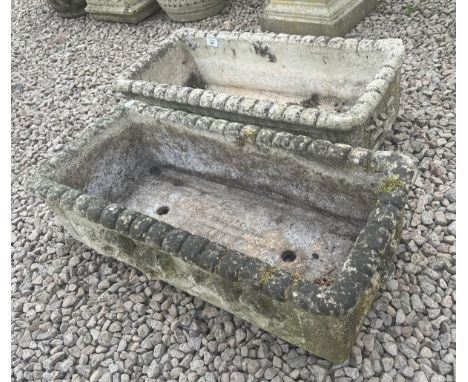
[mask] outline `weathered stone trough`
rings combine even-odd
[[[364,40],[265,33],[216,32],[182,29],[156,47],[115,81],[114,87],[129,97],[161,106],[244,123],[254,123],[264,127],[276,128],[316,138],[368,148],[376,148],[390,130],[398,112],[400,95],[400,70],[404,48],[401,40],[394,39],[378,40]]]
[[[392,258],[399,241],[403,208],[414,172],[412,159],[404,155],[391,152],[375,152],[298,135],[151,106],[137,101],[131,102],[104,118],[99,126],[52,158],[31,178],[28,187],[33,194],[46,200],[61,222],[73,236],[102,254],[114,257],[138,268],[150,277],[164,280],[215,305],[225,309],[290,342],[332,361],[343,361],[347,357],[361,323],[375,296],[386,271],[391,268]]]

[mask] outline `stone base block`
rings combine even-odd
[[[297,1],[271,0],[267,5],[262,16],[261,23],[263,29],[279,33],[310,35],[337,36],[343,36],[355,26],[371,11],[375,8],[378,0],[307,0]]]
[[[86,15],[86,11],[83,9],[79,10],[67,11],[63,12],[57,11],[58,16],[62,17],[63,18],[76,18],[81,17]]]
[[[85,10],[90,13],[94,19],[102,21],[122,22],[131,23],[137,23],[149,16],[158,10],[159,6],[155,0],[88,0],[88,5]]]

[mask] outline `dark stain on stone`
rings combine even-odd
[[[152,167],[151,167],[149,171],[151,176],[157,176],[161,175],[161,171],[158,167],[154,166]]]
[[[275,55],[271,52],[269,47],[265,45],[262,45],[261,42],[257,42],[253,44],[252,45],[256,54],[261,56],[262,57],[267,57],[269,61],[273,63],[277,62],[277,59]]]
[[[319,103],[319,96],[317,93],[313,93],[310,97],[300,102],[300,106],[304,107],[305,108],[314,108],[318,107]]]
[[[192,72],[188,80],[186,81],[185,86],[197,89],[205,89],[209,86],[207,84],[200,75]]]
[[[198,44],[197,44],[194,42],[189,41],[188,44],[189,48],[192,50],[196,50],[198,48]]]
[[[182,180],[178,179],[174,179],[172,182],[172,183],[175,187],[179,187],[184,185],[184,182]]]

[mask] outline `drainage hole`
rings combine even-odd
[[[168,213],[169,211],[169,207],[167,206],[161,206],[163,207],[159,207],[156,211],[157,214],[160,215],[164,215]]]
[[[290,250],[286,250],[288,251],[284,251],[281,255],[281,259],[285,262],[291,262],[295,261],[297,256],[295,252]]]
[[[151,167],[149,171],[150,175],[155,176],[159,176],[161,174],[161,170],[158,167],[154,166],[152,167]]]
[[[312,253],[312,257],[315,259],[318,259],[319,258],[319,254],[317,253]]]

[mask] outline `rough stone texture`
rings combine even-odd
[[[377,0],[301,0],[297,1],[269,0],[261,18],[261,23],[264,30],[272,31],[278,33],[298,34],[307,35],[328,36],[335,37],[344,35],[354,27],[371,11],[377,6]]]
[[[44,198],[73,236],[103,254],[114,257],[138,268],[151,278],[162,279],[194,295],[232,312],[289,341],[325,358],[338,362],[346,359],[361,323],[390,267],[400,238],[403,210],[407,193],[414,177],[414,163],[410,157],[390,152],[376,152],[337,145],[324,141],[309,141],[306,137],[277,132],[269,145],[244,138],[245,126],[229,122],[223,130],[211,130],[212,125],[220,125],[215,119],[160,108],[132,100],[123,107],[102,118],[98,128],[89,130],[85,136],[66,147],[29,180],[28,187],[31,194]],[[342,254],[344,263],[336,274],[332,276],[326,263],[313,265],[321,270],[314,276],[309,275],[313,270],[280,269],[284,254],[291,253],[298,264],[308,258],[333,256],[314,246],[315,253],[301,252],[298,241],[280,243],[265,259],[273,258],[273,264],[266,263],[264,257],[258,257],[263,267],[254,266],[251,258],[259,256],[261,246],[255,241],[241,247],[234,247],[256,233],[251,227],[244,233],[237,233],[246,224],[236,219],[245,204],[259,192],[264,196],[254,203],[269,211],[256,222],[257,228],[277,209],[292,210],[296,202],[303,214],[314,208],[358,224],[369,216],[349,253]],[[193,175],[191,181],[173,171],[169,174],[170,189],[139,180],[145,170],[158,179],[168,172],[165,167]],[[205,194],[215,188],[214,198],[197,210],[204,189],[197,177],[217,182],[206,186]],[[217,188],[218,183],[253,193],[236,203],[237,194]],[[299,215],[290,236],[326,236],[325,233],[303,232],[298,224]],[[155,218],[172,223],[161,238],[151,227],[160,224]],[[285,228],[268,224],[268,238],[280,236]],[[233,210],[220,227],[213,226],[227,207]],[[264,204],[266,198],[290,200],[288,205]],[[289,141],[307,140],[308,149],[290,147]],[[158,193],[170,195],[162,214]],[[60,206],[69,205],[70,195],[77,191],[83,192],[68,209]],[[365,167],[355,162],[356,155],[368,157]],[[194,198],[180,190],[191,186],[197,191]],[[182,213],[182,219],[164,219],[161,215],[173,216]],[[219,212],[215,210],[216,198],[223,198]],[[120,210],[119,215],[109,220],[109,212]],[[71,299],[65,307],[73,306],[77,300]],[[174,203],[181,191],[181,204]],[[212,210],[204,221],[205,209]],[[136,187],[138,194],[128,198]],[[232,129],[239,135],[225,134]],[[231,249],[248,251],[241,254]],[[248,220],[258,219],[254,213]],[[347,155],[337,155],[343,149]],[[117,201],[118,205],[107,206]]]
[[[60,17],[67,18],[73,18],[82,16],[86,14],[85,10],[86,4],[86,0],[46,0],[50,5],[57,13]]]
[[[122,22],[131,23],[137,23],[158,10],[159,6],[156,0],[87,0],[87,5],[86,10],[94,19],[102,21]]]
[[[202,1],[194,0],[158,0],[158,2],[161,7],[168,15],[172,20],[180,22],[188,22],[200,20],[218,14],[226,5],[226,0],[206,0]]]
[[[394,39],[380,40],[363,40],[279,34],[197,30],[185,28],[178,31],[151,51],[141,60],[133,64],[114,84],[115,89],[124,93],[129,98],[138,99],[161,106],[244,123],[256,123],[263,127],[276,128],[313,137],[372,149],[378,147],[390,130],[398,112],[400,96],[400,70],[404,50],[401,40]],[[216,38],[216,47],[207,43],[209,38]]]
[[[359,369],[358,381],[411,381],[402,374],[412,368],[416,378],[421,370],[430,382],[454,382],[456,338],[456,298],[455,83],[455,1],[429,0],[416,4],[411,0],[393,1],[385,0],[346,37],[353,38],[403,38],[406,49],[401,80],[402,94],[400,111],[393,128],[393,136],[381,148],[408,152],[418,157],[421,176],[410,192],[405,214],[406,220],[392,278],[370,310],[346,363],[333,365],[281,340],[235,316],[191,296],[163,282],[151,281],[139,271],[119,261],[98,254],[74,239],[60,226],[53,223],[52,214],[40,198],[32,198],[25,192],[23,184],[36,167],[89,127],[122,100],[121,94],[112,92],[108,85],[113,78],[127,68],[130,61],[143,57],[149,46],[160,41],[181,25],[169,21],[161,11],[137,25],[95,22],[90,17],[67,20],[60,19],[46,2],[20,0],[12,3],[12,125],[11,305],[12,327],[11,379],[17,381],[60,380],[87,381],[111,374],[115,381],[141,381],[148,378],[148,352],[159,349],[155,381],[172,380],[171,372],[182,381],[203,379],[214,373],[220,381],[261,381],[268,367],[278,372],[275,381],[328,381],[346,377],[345,368],[350,367]],[[230,29],[259,32],[258,18],[261,13],[261,0],[231,0],[223,13],[191,26],[209,29]],[[93,331],[109,331],[112,323],[120,324],[123,330],[113,334],[117,343],[108,347],[99,346]],[[55,352],[64,352],[74,365],[65,372],[46,366]],[[428,226],[422,223],[421,214],[426,211],[443,212],[449,225],[441,225],[434,219]],[[398,348],[398,344],[406,341],[419,352],[417,359],[408,359]],[[137,329],[146,322],[152,331],[144,341],[137,336]],[[60,308],[67,295],[76,295],[77,301],[73,308]],[[360,339],[364,335],[374,336],[374,348],[370,352]],[[62,337],[72,332],[78,342],[68,347]],[[395,324],[398,309],[407,315],[403,324]],[[438,308],[430,308],[422,302],[431,296]],[[445,308],[439,298],[450,298],[453,306]],[[173,350],[184,351],[184,359],[175,358]],[[307,356],[305,363],[288,363],[303,356]]]

